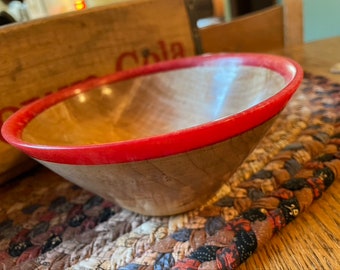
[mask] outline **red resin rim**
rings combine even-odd
[[[279,56],[263,54],[216,54],[197,56],[162,62],[126,71],[120,72],[99,78],[92,78],[76,84],[34,102],[22,108],[12,115],[4,124],[2,128],[2,133],[5,140],[28,155],[39,160],[65,164],[84,165],[96,165],[139,161],[187,152],[223,141],[245,132],[267,121],[279,113],[285,106],[300,85],[303,77],[303,71],[300,65],[290,59]],[[281,91],[269,98],[239,113],[204,124],[162,135],[125,141],[93,145],[61,146],[38,145],[29,143],[22,140],[21,136],[24,128],[33,118],[46,109],[62,101],[82,92],[88,91],[97,86],[139,76],[165,71],[189,67],[216,65],[217,62],[224,63],[235,63],[250,66],[257,66],[270,69],[282,75],[287,84]]]

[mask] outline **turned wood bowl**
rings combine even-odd
[[[142,214],[155,216],[176,214],[196,208],[213,196],[226,178],[230,177],[263,137],[301,83],[303,75],[301,67],[292,60],[274,55],[246,54],[211,54],[162,62],[97,78],[90,78],[70,86],[30,104],[13,114],[4,124],[2,130],[3,136],[8,142],[66,179],[125,208]]]

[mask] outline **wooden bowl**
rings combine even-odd
[[[65,178],[80,186],[117,203],[127,209],[146,215],[170,215],[190,210],[207,201],[221,186],[224,177],[229,177],[237,168],[266,133],[279,113],[285,106],[301,82],[303,75],[302,69],[297,63],[279,56],[260,54],[212,54],[163,62],[98,78],[91,78],[68,87],[28,105],[14,114],[7,120],[2,129],[3,136],[11,144]]]

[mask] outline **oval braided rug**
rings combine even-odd
[[[244,262],[258,249],[269,241],[276,232],[282,229],[310,206],[340,175],[340,85],[331,82],[323,77],[307,74],[299,90],[275,123],[271,130],[254,151],[230,179],[224,179],[224,185],[214,198],[198,209],[179,215],[168,217],[148,217],[129,212],[62,179],[46,169],[40,167],[33,171],[0,187],[1,200],[0,213],[0,266],[4,269],[109,269],[131,270],[154,269],[234,269]]]

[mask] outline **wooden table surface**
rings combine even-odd
[[[340,268],[340,181],[339,178],[323,195],[320,199],[314,202],[309,209],[292,222],[285,228],[273,237],[272,241],[260,249],[247,260],[239,269],[243,270],[248,269],[304,269],[329,269],[336,270]],[[272,53],[283,54],[299,62],[305,70],[314,74],[326,76],[336,82],[340,83],[340,74],[334,74],[330,72],[331,67],[340,62],[340,37],[318,41],[291,48],[279,50]]]

